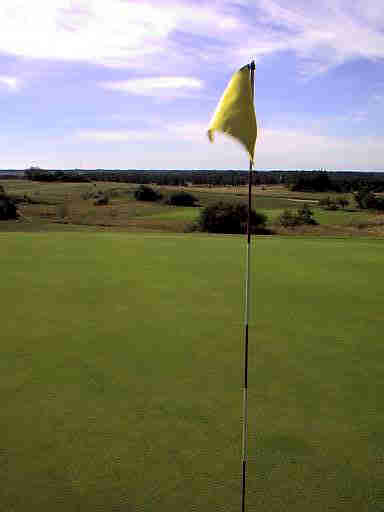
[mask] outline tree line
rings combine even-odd
[[[221,171],[215,170],[165,171],[117,170],[105,170],[101,169],[84,171],[73,170],[69,171],[59,170],[50,171],[37,168],[32,168],[25,171],[25,177],[30,180],[41,181],[83,182],[98,181],[106,181],[130,183],[148,185],[153,184],[162,186],[186,186],[190,185],[215,186],[245,186],[248,182],[248,172],[231,170]],[[315,192],[330,192],[349,193],[368,186],[373,193],[384,192],[384,173],[377,172],[313,171],[276,171],[257,171],[253,173],[253,185],[273,185],[282,184],[294,191]]]

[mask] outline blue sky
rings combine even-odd
[[[36,163],[44,168],[247,169],[247,155],[236,142],[227,137],[218,135],[213,145],[208,142],[206,130],[215,107],[232,74],[253,58],[256,62],[255,103],[259,132],[256,148],[256,168],[282,169],[297,168],[360,169],[384,170],[384,5],[382,0],[327,0],[320,2],[309,0],[216,0],[14,0],[0,0],[0,168],[24,168]]]

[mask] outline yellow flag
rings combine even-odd
[[[220,131],[229,135],[236,139],[244,146],[248,153],[252,162],[254,159],[254,150],[257,133],[256,117],[253,102],[252,87],[249,66],[247,65],[236,72],[231,79],[219,102],[208,129],[208,137],[212,143],[214,139],[214,131]]]

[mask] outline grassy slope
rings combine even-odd
[[[0,360],[2,419],[0,423],[0,510],[17,512],[106,511],[234,510],[239,507],[240,479],[241,388],[244,244],[241,238],[226,236],[65,233],[35,234],[4,234],[0,234],[2,270],[2,331]],[[249,509],[263,511],[381,511],[384,507],[383,479],[384,437],[382,345],[383,315],[382,241],[260,238],[255,240],[250,361]]]

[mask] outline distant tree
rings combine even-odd
[[[157,201],[161,200],[163,196],[160,193],[153,189],[149,186],[145,185],[141,185],[134,193],[135,199],[139,201]]]
[[[201,211],[197,224],[197,229],[203,231],[215,233],[225,233],[240,234],[246,232],[248,213],[248,207],[244,204],[237,204],[231,203],[219,202],[205,208]],[[253,233],[262,232],[266,232],[265,226],[268,218],[262,213],[252,210],[251,215],[251,230]]]
[[[292,181],[290,187],[292,191],[321,192],[332,191],[339,191],[339,185],[331,180],[327,172],[325,171],[314,171],[310,172],[302,172],[296,173],[291,177]]]
[[[25,175],[29,180],[38,181],[53,181],[54,179],[53,173],[51,173],[38,167],[31,167],[25,171]]]
[[[180,192],[174,193],[170,195],[169,199],[167,201],[168,204],[176,206],[193,206],[199,201],[196,197],[191,194],[187,192],[182,191]]]

